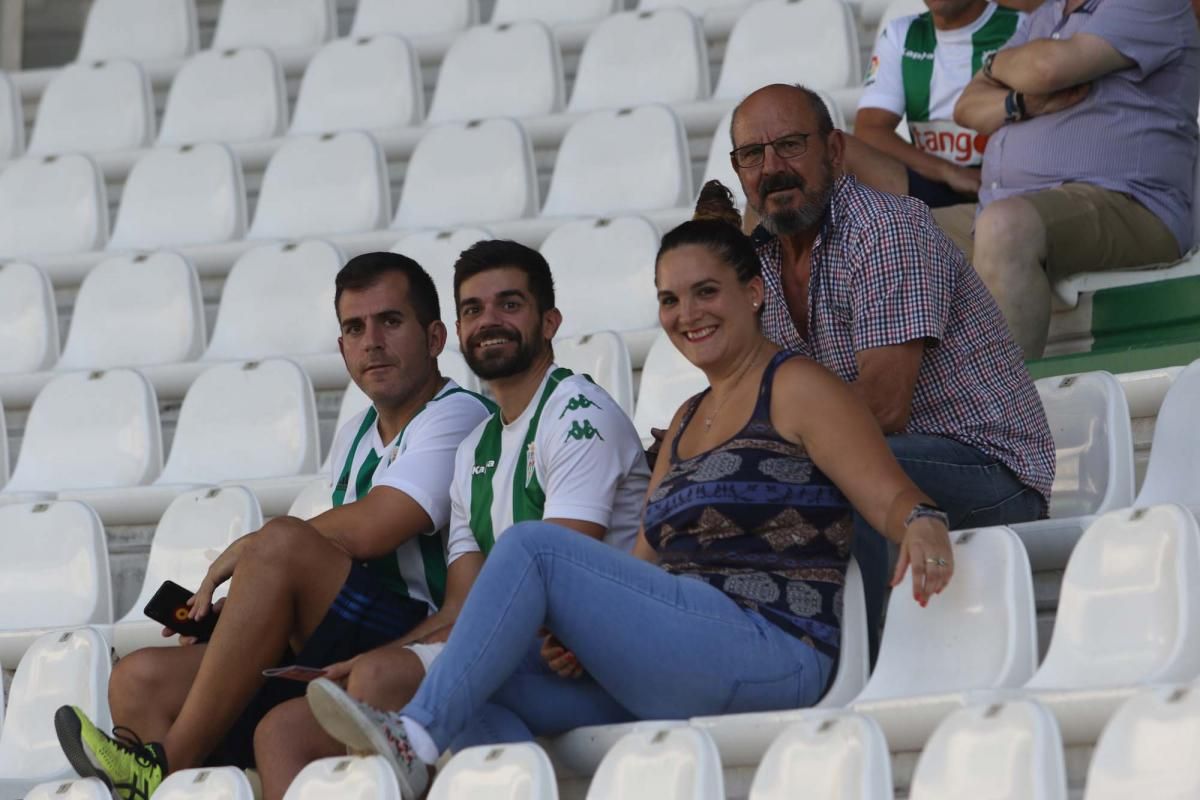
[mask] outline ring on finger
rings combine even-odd
[[[927,557],[925,560],[926,564],[942,567],[947,566],[948,562],[944,558],[940,557]]]

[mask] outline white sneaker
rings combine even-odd
[[[380,711],[353,698],[337,684],[324,678],[310,682],[307,688],[307,700],[316,719],[328,734],[344,744],[355,754],[378,754],[387,761],[395,773],[404,800],[418,800],[428,786],[429,772],[427,765],[417,757],[408,739],[399,713]]]

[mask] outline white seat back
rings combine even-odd
[[[82,62],[116,58],[125,58],[141,61],[182,59],[195,52],[198,46],[198,25],[194,0],[94,0],[88,13],[76,61]]]
[[[25,128],[23,106],[20,94],[7,74],[0,72],[0,159],[5,160],[15,158],[23,153],[25,146]]]
[[[831,715],[815,715],[788,727],[772,742],[756,771],[748,800],[788,800],[799,797],[812,797],[827,800],[881,800],[893,796],[891,765],[887,742],[877,723],[869,717],[845,712]]]
[[[864,23],[868,23],[872,19],[878,16],[878,22],[874,30],[876,38],[886,27],[892,21],[900,17],[924,13],[928,10],[923,0],[864,0],[860,4],[860,16]],[[879,15],[879,10],[882,6],[882,15]]]
[[[481,228],[461,228],[456,230],[428,231],[419,231],[407,235],[390,248],[395,252],[405,255],[415,260],[429,273],[438,291],[441,317],[447,328],[447,350],[460,351],[460,346],[456,328],[457,315],[453,287],[453,267],[460,254],[476,242],[493,238],[490,232]]]
[[[234,142],[260,140],[282,135],[287,126],[287,96],[282,69],[271,51],[261,48],[247,47],[227,50],[206,50],[189,59],[176,74],[168,94],[158,137],[159,145],[173,145],[206,142]]]
[[[7,483],[9,476],[9,471],[10,465],[8,447],[8,435],[0,436],[0,481]],[[3,403],[0,401],[0,431],[7,431]],[[0,725],[2,725],[2,717],[0,717]]]
[[[575,372],[589,375],[597,384],[611,395],[626,415],[633,416],[633,373],[628,349],[619,335],[611,331],[599,331],[574,338],[557,338],[554,342],[555,362]]]
[[[478,0],[359,0],[350,33],[352,37],[386,34],[396,34],[411,37],[421,37],[454,34],[478,23],[480,18]]]
[[[1026,687],[1039,689],[1123,686],[1145,682],[1190,680],[1200,674],[1200,530],[1193,515],[1181,506],[1163,505],[1111,512],[1096,519],[1076,544],[1063,577],[1053,634],[1044,661]]]
[[[197,377],[183,400],[170,456],[157,483],[211,483],[233,480],[284,477],[316,473],[318,465],[319,438],[313,389],[307,374],[292,361],[277,358],[256,362],[217,364]]]
[[[732,192],[736,208],[744,213],[746,206],[746,199],[740,180],[731,160],[730,153],[733,147],[730,129],[734,109],[730,109],[722,118],[714,131],[703,176],[704,183],[714,179],[718,180]]]
[[[94,162],[83,154],[20,159],[9,163],[0,174],[0,257],[4,258],[86,252],[103,248],[108,238],[108,205],[104,179]]]
[[[188,260],[176,253],[162,251],[151,254],[132,256],[113,256],[97,264],[84,278],[74,305],[70,332],[56,370],[110,369],[120,367],[135,367],[191,361],[199,358],[205,345],[206,331],[203,296],[197,274]]]
[[[1187,800],[1200,796],[1200,764],[1195,757],[1200,751],[1200,687],[1193,685],[1189,687],[1155,687],[1144,690],[1124,703],[1108,722],[1097,744],[1088,770],[1085,800],[1127,800],[1131,798],[1153,798],[1157,800]]]
[[[145,250],[192,245],[221,243],[241,239],[246,231],[246,203],[242,172],[239,161],[227,145],[216,142],[151,150],[141,157],[133,167],[125,182],[120,208],[108,248]]]
[[[717,747],[707,732],[684,726],[635,730],[622,737],[606,754],[597,769],[586,795],[587,800],[723,800],[725,796],[721,763]]]
[[[251,46],[259,46],[277,50],[314,48],[337,35],[335,0],[223,0],[211,48],[217,50]]]
[[[442,375],[453,380],[461,387],[476,393],[482,393],[481,381],[470,369],[461,353],[457,351],[445,350],[438,357],[439,370]]]
[[[1055,445],[1057,464],[1050,505],[1050,517],[1067,518],[1105,512],[1130,505],[1134,495],[1134,478],[1132,432],[1128,403],[1120,383],[1107,371],[1041,379],[1035,384],[1046,414]]]
[[[59,335],[56,303],[53,289],[47,276],[34,265],[20,262],[0,263],[0,374],[34,372],[48,368],[55,360],[59,346]]]
[[[856,559],[851,557],[847,567],[843,592],[843,609],[841,617],[841,640],[836,673],[833,681],[816,706],[820,708],[840,708],[849,704],[865,687],[871,672],[869,654],[868,627],[862,574]]]
[[[437,87],[429,112],[429,122],[460,121],[502,116],[519,118],[553,113],[562,109],[564,100],[563,71],[559,50],[553,35],[544,23],[534,21],[472,27],[455,39],[441,64]]]
[[[487,120],[440,125],[429,130],[418,144],[409,163],[393,226],[397,228],[443,228],[491,223],[536,216],[538,209],[538,183],[532,148],[524,130],[518,122],[508,119]]]
[[[499,797],[515,800],[557,800],[558,794],[555,774],[549,757],[541,747],[534,743],[514,743],[467,748],[457,753],[439,772],[428,796],[428,800],[492,800]]]
[[[382,151],[372,136],[361,131],[347,131],[316,136],[290,137],[271,159],[264,173],[254,220],[247,235],[249,239],[291,239],[374,230],[386,226],[390,213],[390,190],[386,165]]]
[[[938,726],[919,758],[913,776],[909,797],[915,800],[1067,800],[1067,781],[1061,739],[1055,717],[1035,701],[1018,701],[1001,704],[972,706],[955,711]]]
[[[686,359],[671,342],[665,333],[660,332],[649,351],[644,364],[634,418],[635,427],[645,444],[651,441],[650,428],[667,429],[676,412],[687,399],[708,387],[708,381],[703,372]]]
[[[328,242],[311,240],[296,244],[266,244],[244,253],[234,264],[225,283],[211,341],[204,356],[205,360],[248,360],[280,356],[337,352],[339,326],[333,303],[335,278],[345,261],[339,249]],[[263,297],[270,297],[272,302],[264,303]]]
[[[126,368],[105,371],[66,373],[51,380],[36,397],[27,417],[22,448],[6,492],[127,487],[147,484],[158,476],[162,463],[162,445],[157,399],[152,385],[139,373]]]
[[[690,157],[684,130],[675,113],[665,106],[650,105],[631,109],[593,112],[572,125],[561,143],[543,212],[543,216],[602,216],[690,206],[693,202]]]
[[[109,800],[113,796],[105,784],[97,778],[77,779],[60,780],[39,784],[26,793],[24,800]]]
[[[333,40],[318,51],[306,69],[299,88],[290,133],[295,134],[320,133],[339,130],[394,128],[420,124],[424,113],[424,95],[420,68],[415,51],[404,38],[388,35]]]
[[[665,8],[658,11],[627,12],[609,17],[599,24],[589,37],[581,54],[568,111],[587,111],[633,106],[651,103],[684,103],[707,99],[711,91],[707,46],[702,24],[687,11],[677,8]]]
[[[310,520],[322,513],[332,508],[332,500],[333,486],[328,476],[324,476],[307,483],[289,507],[287,515],[302,520]]]
[[[143,609],[165,581],[170,580],[190,590],[198,588],[214,558],[222,552],[235,540],[262,527],[263,518],[259,502],[250,491],[239,485],[188,491],[177,496],[165,510],[157,526],[152,540],[143,583],[137,599],[120,623],[146,620]]]
[[[1023,546],[1011,528],[993,527],[953,533],[954,580],[923,609],[913,598],[911,569],[892,591],[887,611],[887,621],[875,669],[857,702],[924,694],[1020,686],[1033,674],[1037,661],[1036,624],[1031,568]]]
[[[528,20],[538,20],[548,25],[597,22],[619,11],[623,3],[619,0],[496,0],[491,17],[491,23],[495,24]]]
[[[113,619],[109,561],[104,528],[95,512],[85,504],[73,501],[0,506],[0,539],[4,556],[0,563],[0,630],[64,627],[109,623]]]
[[[859,49],[856,24],[850,6],[840,0],[761,0],[750,5],[737,21],[728,39],[721,74],[714,93],[714,97],[736,100],[765,85],[775,83],[801,83],[812,89],[836,89],[858,85],[859,79]]]
[[[1196,361],[1186,368],[1171,385],[1158,412],[1151,450],[1144,481],[1135,502],[1139,506],[1147,506],[1174,501],[1188,506],[1200,506],[1200,437],[1196,423],[1196,409],[1200,407],[1200,361]]]
[[[401,800],[401,794],[394,774],[384,757],[374,756],[362,758],[343,756],[318,760],[310,763],[293,779],[284,796],[284,800],[324,800],[335,797],[345,800]]]
[[[137,149],[150,145],[154,139],[155,109],[149,80],[139,64],[125,59],[69,64],[53,77],[42,93],[28,148],[29,154],[58,154],[78,152],[98,152]]]
[[[12,682],[6,719],[0,738],[0,773],[7,778],[23,778],[30,781],[43,781],[72,772],[55,733],[53,720],[55,712],[61,705],[77,705],[102,731],[111,728],[111,721],[106,694],[111,665],[108,645],[94,628],[49,633],[37,639],[23,657]]]
[[[703,15],[711,11],[729,9],[747,5],[747,0],[639,0],[636,7],[640,10],[655,10],[668,7],[678,7],[683,8],[698,16]]]
[[[161,800],[254,800],[255,795],[245,771],[236,767],[221,767],[183,770],[167,776],[153,794]]]

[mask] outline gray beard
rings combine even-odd
[[[766,231],[776,237],[795,235],[810,230],[818,224],[826,212],[832,192],[832,182],[827,182],[820,193],[798,207],[785,209],[761,217],[761,224]]]

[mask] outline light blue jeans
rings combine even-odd
[[[699,579],[677,576],[578,533],[545,523],[516,524],[498,540],[473,588],[444,649],[403,714],[424,726],[441,749],[556,734],[579,726],[645,719],[681,719],[693,716],[811,706],[820,698],[829,680],[833,661]],[[589,675],[580,679],[560,679],[544,666],[537,654],[537,634],[545,625],[575,654]]]

